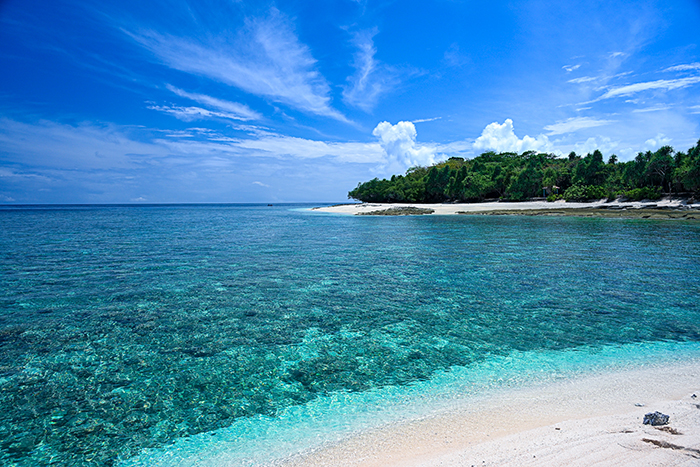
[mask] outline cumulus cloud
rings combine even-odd
[[[658,133],[655,138],[651,138],[645,141],[644,145],[646,150],[655,150],[663,146],[670,145],[672,140],[661,133]]]
[[[530,150],[543,151],[552,151],[552,145],[546,135],[540,135],[535,138],[526,135],[520,140],[514,133],[513,121],[507,118],[503,124],[494,122],[486,126],[481,135],[476,140],[473,147],[478,150],[493,150],[497,152],[515,152],[519,153]]]
[[[597,149],[601,151],[604,155],[611,154],[614,149],[618,147],[618,143],[613,141],[607,137],[590,137],[584,142],[575,143],[573,150],[578,154],[586,154],[591,153]]]
[[[373,131],[373,135],[379,139],[379,143],[386,156],[388,169],[392,171],[402,171],[411,167],[429,165],[435,163],[435,153],[433,149],[426,146],[420,146],[416,144],[417,133],[413,122],[404,121],[398,122],[395,126],[385,121],[378,124]]]
[[[544,129],[549,131],[548,135],[556,135],[574,132],[581,129],[596,127],[614,122],[610,120],[595,119],[588,117],[577,117],[575,118],[569,118],[568,120],[545,126]]]

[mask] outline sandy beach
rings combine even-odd
[[[420,210],[422,214],[435,215],[486,214],[576,215],[607,217],[684,218],[691,217],[700,218],[700,204],[688,204],[686,200],[668,198],[656,201],[648,201],[626,202],[601,200],[593,202],[566,202],[562,201],[550,202],[543,201],[464,203],[436,204],[367,203],[343,204],[332,206],[313,208],[319,212],[352,215],[413,213],[409,210]]]
[[[285,467],[330,466],[420,466],[428,467],[511,466],[682,466],[700,465],[700,362],[668,367],[629,370],[579,378],[541,387],[503,391],[480,400],[421,419],[384,427],[305,454],[285,463]],[[643,425],[644,414],[656,411],[669,415],[669,424],[662,426]]]

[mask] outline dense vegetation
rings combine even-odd
[[[573,152],[564,158],[532,151],[521,154],[487,152],[470,160],[454,157],[430,167],[415,167],[408,170],[405,175],[393,175],[390,180],[375,179],[359,184],[347,196],[365,202],[410,202],[415,203],[470,202],[496,198],[517,201],[546,195],[548,200],[563,198],[567,201],[608,198],[623,196],[632,199],[658,199],[663,193],[700,192],[700,140],[696,145],[685,152],[675,152],[671,146],[663,146],[655,152],[639,153],[633,161],[619,162],[614,154],[605,162],[599,149],[581,158]]]

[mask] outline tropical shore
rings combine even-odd
[[[665,198],[657,201],[642,201],[630,202],[601,200],[593,202],[566,202],[562,201],[550,202],[542,201],[463,203],[437,204],[364,203],[346,204],[313,208],[316,211],[330,213],[352,215],[484,215],[533,215],[629,218],[671,219],[695,220],[700,219],[700,203],[692,204],[689,199]]]
[[[499,466],[585,466],[597,465],[634,466],[644,465],[667,466],[700,465],[700,360],[684,364],[619,371],[567,380],[541,387],[506,390],[460,407],[421,419],[393,425],[364,433],[304,454],[284,463],[284,467],[331,466],[422,466],[426,467]],[[644,414],[657,411],[671,416],[667,425],[660,426],[643,425]]]

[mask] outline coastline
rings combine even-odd
[[[277,465],[284,467],[337,466],[391,466],[456,467],[478,465],[505,466],[650,465],[697,465],[700,461],[700,399],[693,396],[700,393],[700,361],[630,370],[620,370],[522,389],[508,389],[483,399],[470,402],[469,407],[459,407],[423,418],[368,431],[302,454]],[[642,424],[644,414],[656,411],[670,415],[669,423],[662,428]]]
[[[346,215],[495,215],[566,216],[620,218],[669,219],[692,220],[700,220],[700,204],[688,204],[683,199],[666,198],[656,201],[648,201],[626,202],[601,200],[593,202],[570,202],[558,201],[554,202],[538,201],[431,204],[407,203],[360,203],[311,208],[315,211]]]

